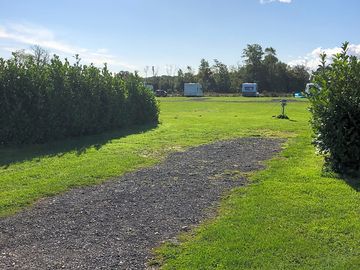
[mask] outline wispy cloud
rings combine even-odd
[[[109,66],[131,70],[137,69],[136,67],[121,60],[119,57],[108,52],[107,48],[101,48],[93,50],[91,49],[76,46],[60,40],[56,36],[54,32],[44,27],[35,25],[28,24],[10,23],[12,24],[0,25],[0,39],[10,41],[15,45],[11,47],[13,48],[17,47],[22,48],[26,45],[38,45],[55,53],[65,57],[74,56],[75,54],[79,54],[83,61],[87,63],[92,63],[96,65],[101,65],[106,62]],[[11,49],[8,47],[4,47],[1,49],[6,50]]]
[[[289,4],[293,1],[291,0],[260,0],[260,3],[263,4],[267,4],[276,2]]]
[[[326,53],[328,62],[331,62],[333,55],[337,54],[337,53],[341,52],[341,47],[327,48],[318,47],[311,52],[305,55],[306,56],[301,56],[293,60],[291,60],[288,64],[292,66],[299,65],[303,65],[310,69],[311,70],[315,70],[318,66],[320,63],[320,54],[325,53]],[[348,54],[360,57],[360,44],[350,44],[348,48]]]

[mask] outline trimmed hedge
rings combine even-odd
[[[321,152],[326,155],[328,163],[335,171],[343,173],[355,173],[359,171],[360,167],[360,60],[353,56],[348,56],[348,43],[344,43],[342,47],[342,52],[334,56],[331,64],[326,66],[326,54],[322,55],[322,64],[315,74],[313,82],[321,86],[321,91],[313,90],[310,96],[312,117],[312,125],[316,136],[315,143]]]
[[[101,69],[92,65],[82,65],[78,56],[72,66],[67,60],[63,61],[56,55],[47,63],[36,62],[32,56],[20,57],[14,53],[12,58],[7,60],[0,58],[0,144],[9,144],[42,143],[47,141],[69,137],[93,134],[108,130],[121,128],[135,124],[157,123],[159,112],[158,104],[152,92],[145,88],[137,75],[125,72],[113,74],[107,69],[106,65]]]

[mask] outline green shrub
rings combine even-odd
[[[321,55],[322,64],[316,72],[313,81],[321,87],[321,90],[313,89],[310,96],[312,117],[312,125],[316,136],[314,142],[322,153],[325,154],[328,162],[335,171],[343,173],[351,173],[358,172],[360,167],[360,61],[354,56],[348,56],[348,43],[344,43],[342,47],[342,52],[333,56],[333,60],[330,65],[326,65],[326,54]]]
[[[157,122],[159,114],[158,108],[157,101],[153,93],[149,88],[145,87],[139,80],[134,80],[134,78],[128,80],[127,85],[128,92],[127,105],[127,110],[129,114],[128,120],[136,124],[141,124]]]
[[[12,58],[7,60],[0,58],[0,144],[13,143],[17,144],[32,143],[41,143],[51,140],[97,133],[112,129],[116,129],[135,124],[157,123],[159,111],[154,95],[144,87],[140,79],[136,74],[126,73],[113,74],[108,70],[106,65],[101,69],[91,65],[80,65],[80,58],[76,55],[76,61],[72,65],[65,59],[64,63],[55,55],[48,63],[38,64],[31,55],[21,55],[14,53]]]

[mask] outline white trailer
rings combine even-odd
[[[242,86],[242,96],[251,97],[255,97],[259,96],[259,95],[257,87],[257,83],[243,83]]]
[[[184,96],[192,96],[199,97],[203,96],[203,93],[201,84],[197,83],[184,83]]]

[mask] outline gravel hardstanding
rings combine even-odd
[[[146,269],[146,263],[151,257],[151,249],[165,240],[173,238],[180,232],[209,216],[209,209],[215,205],[228,189],[246,184],[243,172],[253,171],[262,168],[260,162],[269,158],[280,150],[282,141],[274,139],[252,138],[243,138],[230,141],[223,141],[192,148],[186,151],[172,154],[162,163],[152,167],[139,170],[96,186],[78,188],[57,196],[41,200],[33,207],[10,217],[0,219],[0,269]]]

